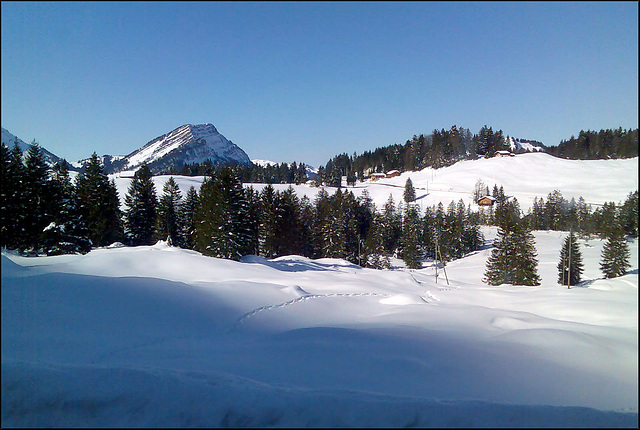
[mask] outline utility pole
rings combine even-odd
[[[437,261],[438,255],[438,236],[436,233],[435,240],[435,280],[437,285],[438,277],[438,259]]]
[[[570,274],[571,276],[571,249],[572,245],[571,241],[572,237],[572,229],[570,229],[569,243],[568,258],[568,265],[567,269],[568,273],[568,289],[570,289],[571,279]]]
[[[442,263],[442,255],[439,249],[438,239],[438,235],[436,235],[435,240],[435,257],[436,283],[437,285],[438,271],[438,255]],[[443,270],[447,284],[448,285],[449,285],[448,276],[447,277],[445,266],[443,261]]]

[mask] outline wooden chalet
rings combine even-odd
[[[477,204],[480,206],[493,206],[494,203],[496,199],[494,197],[490,196],[483,196],[478,199]]]

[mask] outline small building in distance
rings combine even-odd
[[[496,151],[494,155],[496,157],[513,157],[514,155],[513,153],[507,150],[499,150],[501,151]]]
[[[390,178],[395,177],[400,175],[400,172],[397,170],[392,170],[386,173],[386,178]]]
[[[388,176],[384,173],[371,173],[369,177],[370,181],[377,181],[377,180],[386,178]]]
[[[477,204],[480,206],[493,206],[494,203],[496,199],[494,197],[490,196],[483,196],[478,199]]]

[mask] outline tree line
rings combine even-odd
[[[244,183],[299,184],[304,183],[308,180],[307,173],[307,165],[303,163],[298,163],[294,161],[293,163],[278,163],[261,166],[257,164],[252,163],[248,165],[238,164],[228,165],[234,172]],[[205,160],[204,162],[198,163],[184,163],[182,167],[178,169],[173,167],[157,173],[163,175],[186,176],[215,176],[217,171],[226,166],[214,163],[210,160]]]
[[[602,129],[599,131],[581,130],[577,137],[572,136],[567,140],[562,140],[558,146],[549,147],[547,151],[549,154],[560,157],[572,159],[595,159],[618,158],[632,158],[638,156],[638,129],[622,129],[621,127],[617,129]]]

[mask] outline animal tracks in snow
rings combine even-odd
[[[280,304],[268,305],[257,308],[242,315],[235,323],[234,328],[238,327],[245,320],[261,312],[274,309],[283,308],[298,303],[313,299],[337,297],[351,297],[374,296],[378,296],[387,297],[387,294],[373,293],[330,293],[328,294],[310,294],[299,297]]]
[[[245,313],[236,320],[233,329],[239,327],[243,322],[261,312],[282,308],[310,300],[340,297],[382,297],[379,303],[397,305],[416,304],[429,303],[440,300],[428,291],[420,295],[414,295],[398,294],[388,294],[368,292],[366,293],[340,293],[318,294],[307,294],[282,303],[262,306]]]

